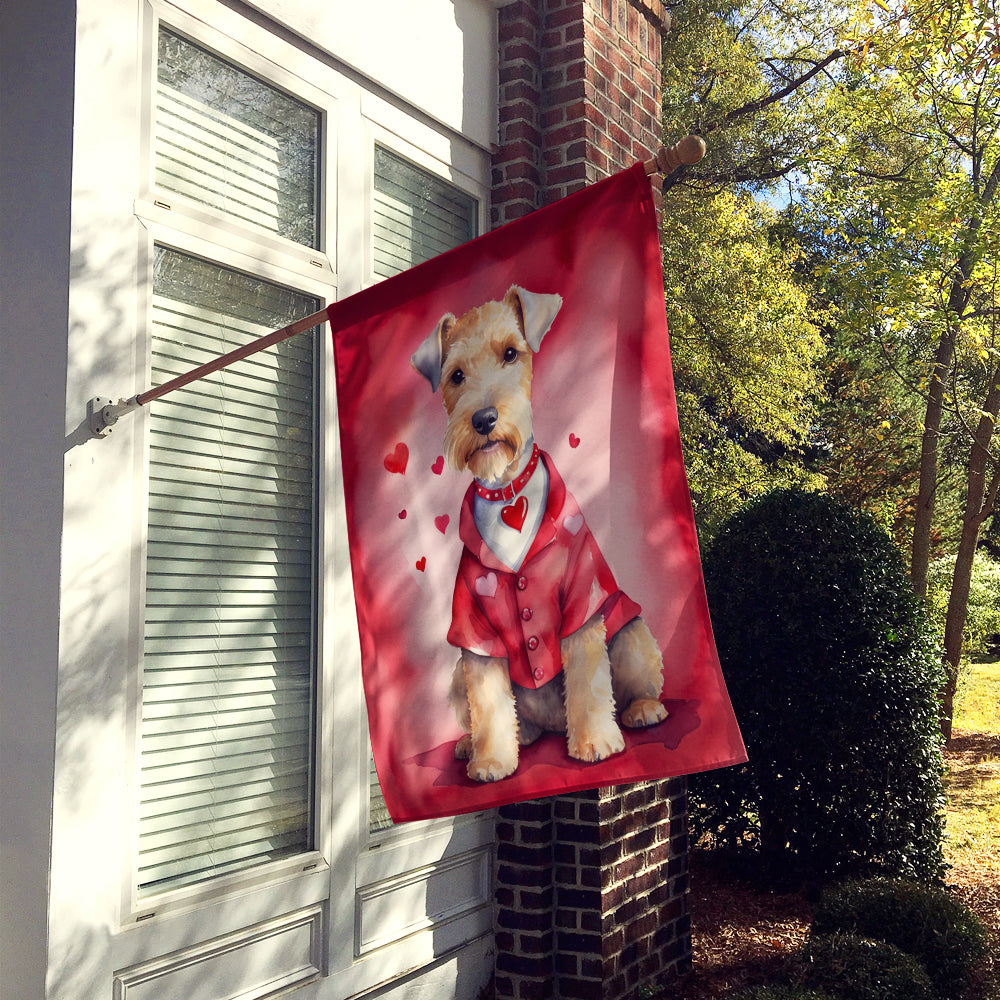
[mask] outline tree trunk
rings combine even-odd
[[[974,250],[986,210],[992,206],[1000,188],[1000,158],[994,164],[986,183],[980,191],[976,183],[978,205],[966,225],[962,252],[957,262],[956,273],[950,288],[946,316],[947,328],[936,350],[930,381],[921,447],[920,476],[912,541],[910,576],[916,594],[925,597],[930,556],[930,543],[936,491],[938,443],[944,398],[944,379],[953,362],[957,332],[970,298],[969,282],[973,266]],[[977,178],[982,151],[973,159],[974,173]]]
[[[955,329],[950,323],[937,348],[930,379],[921,444],[918,491],[912,539],[910,577],[915,592],[922,598],[926,596],[927,579],[930,557],[931,534],[937,483],[937,462],[939,435],[944,403],[944,378],[953,361],[956,339]]]
[[[961,534],[949,598],[944,637],[944,663],[946,671],[945,685],[941,695],[941,729],[946,740],[951,738],[954,705],[974,560],[982,523],[993,513],[1000,476],[1000,464],[990,459],[989,448],[1000,403],[1000,372],[994,374],[984,405],[984,410],[975,433],[969,461],[966,499]],[[987,479],[991,461],[994,467],[991,481]]]

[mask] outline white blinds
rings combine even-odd
[[[164,28],[160,29],[155,116],[154,146],[157,187],[225,212],[228,216],[308,246],[317,246],[318,144],[320,113]]]
[[[150,466],[141,742],[141,803],[138,857],[140,894],[190,883],[310,848],[314,669],[314,364],[315,332],[300,335],[164,397],[150,408]],[[154,271],[152,382],[157,384],[318,308],[309,297],[164,248],[157,248]]]
[[[477,233],[477,201],[459,189],[420,169],[381,147],[375,147],[375,189],[373,215],[375,273],[382,278],[391,276],[472,239]]]
[[[389,277],[474,238],[478,227],[476,200],[459,189],[420,169],[385,149],[376,145],[373,211],[373,249],[374,271],[379,278]],[[369,778],[369,816],[370,832],[376,832],[392,825],[377,778],[374,762],[370,759]]]

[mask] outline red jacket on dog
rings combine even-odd
[[[459,532],[464,545],[453,600],[453,614],[447,642],[481,655],[508,659],[511,681],[523,687],[538,688],[554,679],[562,670],[560,640],[576,631],[599,611],[604,617],[608,640],[641,612],[641,607],[620,590],[575,500],[556,471],[550,457],[542,451],[541,457],[550,478],[544,518],[519,571],[513,571],[494,554],[476,529],[473,511],[475,483],[470,486],[462,505]]]

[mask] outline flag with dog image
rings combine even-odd
[[[475,811],[518,800],[717,768],[746,760],[715,650],[681,451],[672,382],[655,211],[649,183],[641,164],[331,306],[347,534],[362,674],[375,764],[389,814],[397,822]]]

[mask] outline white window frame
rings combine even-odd
[[[393,99],[370,91],[351,72],[317,59],[230,8],[207,0],[183,0],[183,9],[165,0],[146,0],[141,43],[143,92],[141,182],[133,211],[143,227],[138,254],[140,336],[135,357],[136,385],[148,386],[153,243],[204,258],[316,296],[322,305],[373,283],[371,246],[374,151],[376,142],[477,199],[480,233],[488,227],[490,168],[488,154]],[[325,325],[321,328],[319,352],[319,560],[314,814],[315,850],[139,900],[134,865],[138,809],[138,736],[140,719],[149,425],[142,410],[136,413],[133,557],[129,652],[126,800],[132,816],[126,832],[117,932],[112,943],[114,964],[124,975],[160,962],[165,954],[290,913],[315,909],[324,943],[319,975],[325,975],[323,997],[344,997],[389,981],[491,931],[492,813],[406,824],[369,835],[367,754],[369,750],[338,448],[332,341]],[[232,221],[179,195],[158,193],[153,182],[151,114],[159,20],[164,25],[322,111],[319,250],[305,247]],[[453,876],[463,885],[466,898],[431,915],[417,908],[395,928],[371,928],[383,901],[413,902],[432,879]]]

